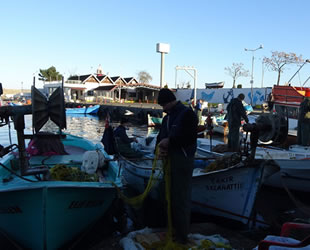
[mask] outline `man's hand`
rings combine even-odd
[[[164,157],[168,156],[169,139],[170,138],[165,138],[163,139],[162,139],[158,145],[159,149],[159,155],[160,157]]]

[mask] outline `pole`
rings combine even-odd
[[[251,83],[250,81],[251,85],[251,106],[253,106],[253,82],[254,84],[253,77],[254,63],[254,51],[252,51],[252,66],[251,79]]]
[[[251,51],[252,53],[252,64],[251,79],[250,83],[251,85],[251,106],[253,106],[253,87],[254,81],[253,77],[254,67],[254,52],[259,49],[262,49],[263,47],[263,45],[260,45],[258,48],[254,49],[249,49],[245,48],[245,51]]]
[[[175,68],[175,88],[177,88],[177,68]]]
[[[197,75],[197,71],[198,70],[194,69],[194,104],[196,105],[197,90],[196,85]]]
[[[263,88],[264,72],[264,61],[262,61],[262,75],[261,88]]]
[[[160,88],[164,87],[163,86],[164,80],[164,53],[161,53],[161,63],[160,78]]]
[[[121,101],[121,84],[119,84],[119,104]]]

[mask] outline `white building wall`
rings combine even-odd
[[[224,88],[219,89],[197,89],[196,96],[197,99],[201,99],[209,103],[220,103],[225,104],[229,103],[231,99],[237,97],[242,92],[245,96],[245,102],[251,105],[251,88],[230,88],[232,89]],[[268,96],[271,92],[272,88],[253,88],[253,106],[262,104],[265,100],[266,101]],[[177,89],[175,94],[177,99],[183,102],[188,102],[193,96],[193,89]]]

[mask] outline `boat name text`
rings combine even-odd
[[[239,190],[243,189],[243,183],[237,182],[234,181],[234,177],[232,176],[227,176],[229,177],[216,178],[212,178],[211,180],[211,184],[205,186],[208,191],[212,191],[233,190]]]
[[[11,206],[7,207],[0,207],[0,214],[13,214],[22,213],[22,211],[20,207],[16,206]]]
[[[85,208],[96,207],[100,206],[105,203],[104,202],[103,200],[86,200],[82,201],[72,201],[69,206],[68,208],[70,209],[79,208]]]

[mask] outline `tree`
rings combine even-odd
[[[138,74],[138,81],[141,83],[150,83],[148,82],[152,81],[152,77],[151,76],[148,72],[144,71],[140,71]]]
[[[244,69],[243,67],[243,63],[233,63],[231,67],[225,67],[225,70],[228,75],[230,75],[233,79],[233,88],[236,88],[236,80],[240,77],[247,77],[249,75],[249,71]]]
[[[191,82],[189,81],[182,81],[180,85],[182,87],[180,88],[185,88],[190,89],[191,87]]]
[[[263,62],[267,65],[268,69],[274,71],[278,72],[277,86],[280,82],[280,77],[282,72],[283,72],[285,66],[289,64],[298,64],[303,62],[302,55],[298,56],[294,53],[287,53],[283,52],[273,51],[271,56],[270,58],[264,57]]]
[[[50,68],[43,70],[45,69],[40,69],[40,73],[39,76],[46,81],[56,81],[61,80],[63,76],[58,72],[57,72],[55,67],[53,66],[50,67]]]

